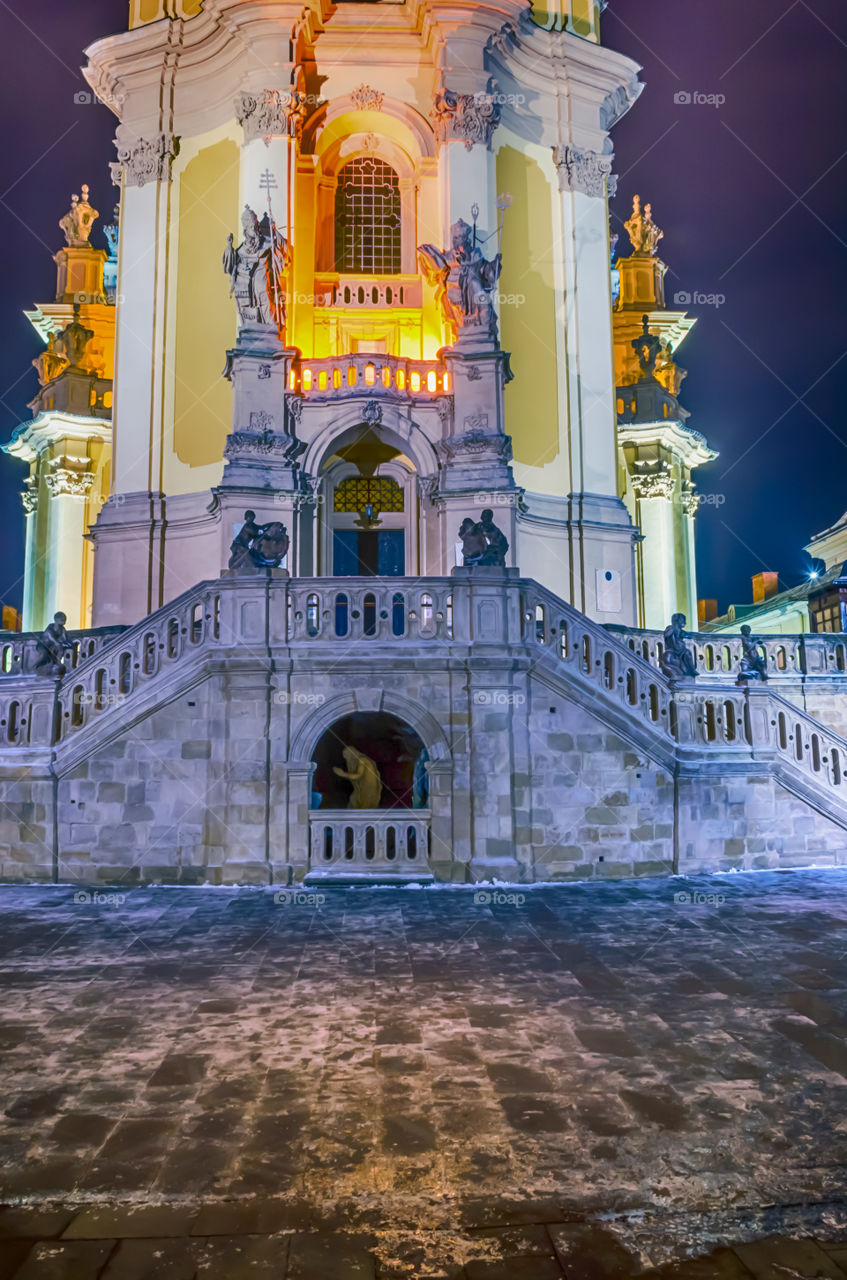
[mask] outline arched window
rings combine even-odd
[[[347,163],[338,175],[335,211],[336,240],[335,269],[343,273],[361,273],[371,275],[398,274],[401,269],[401,209],[398,174],[382,160],[372,156],[359,156]]]

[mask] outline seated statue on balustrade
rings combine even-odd
[[[509,548],[509,543],[504,534],[493,522],[493,510],[487,508],[481,512],[481,520],[477,522],[470,518],[465,518],[460,526],[459,535],[462,542],[463,562],[464,567],[505,567],[505,558]]]
[[[68,617],[62,612],[57,612],[52,622],[37,639],[37,658],[35,669],[37,675],[60,678],[66,674],[65,655],[73,649],[73,645],[67,634],[65,626]]]
[[[697,674],[695,659],[687,647],[685,629],[686,617],[681,613],[677,613],[672,616],[671,623],[664,629],[664,642],[663,651],[660,657],[660,666],[663,673],[672,681],[695,678]]]
[[[750,624],[745,624],[741,626],[742,644],[742,655],[739,668],[738,683],[743,684],[750,680],[755,680],[763,682],[768,680],[766,659],[762,654],[759,647],[759,640],[752,636]]]
[[[255,512],[249,510],[244,512],[244,523],[231,544],[228,568],[240,573],[255,573],[264,569],[279,568],[289,549],[289,538],[285,526],[279,522],[271,522],[262,526],[256,523]]]

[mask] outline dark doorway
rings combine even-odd
[[[333,540],[333,576],[405,576],[405,532],[401,530],[335,530]]]
[[[428,804],[428,778],[424,766],[429,757],[419,736],[412,727],[391,714],[383,712],[355,714],[335,723],[320,738],[312,757],[316,765],[313,784],[312,808],[343,809],[347,807],[352,789],[350,782],[334,774],[334,766],[345,768],[343,753],[345,747],[350,746],[366,755],[377,765],[383,785],[380,807],[384,809],[405,808],[425,808]]]

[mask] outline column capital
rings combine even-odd
[[[650,467],[650,469],[636,472],[632,476],[633,489],[637,497],[641,499],[647,499],[660,498],[669,500],[673,497],[675,488],[675,480],[668,464],[662,461],[657,464],[641,463],[636,462],[636,467]]]
[[[568,144],[560,144],[553,147],[553,156],[558,172],[560,191],[580,192],[590,197],[601,198],[606,194],[607,188],[609,197],[615,196],[618,178],[612,174],[613,155],[600,153]]]
[[[297,90],[285,90],[267,89],[253,92],[241,91],[235,99],[235,112],[237,120],[243,129],[245,144],[261,137],[268,146],[271,138],[277,136],[298,138],[307,112],[305,95]]]
[[[150,138],[115,138],[118,160],[110,165],[112,180],[115,185],[120,186],[123,172],[126,179],[126,186],[141,187],[152,181],[160,182],[172,180],[172,162],[179,150],[179,138],[170,132],[162,132]]]
[[[440,141],[461,140],[469,152],[475,144],[481,144],[490,149],[494,131],[500,122],[501,109],[494,94],[482,92],[476,93],[458,93],[445,88],[436,94],[431,115]]]
[[[67,495],[78,498],[83,498],[90,492],[95,480],[95,473],[88,469],[89,465],[86,460],[83,467],[68,465],[72,460],[62,457],[50,463],[49,468],[45,476],[45,484],[52,498]]]

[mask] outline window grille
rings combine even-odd
[[[344,480],[336,487],[334,495],[334,511],[342,513],[357,513],[363,511],[367,505],[371,505],[377,512],[404,512],[404,495],[401,486],[391,477],[351,477]]]
[[[399,274],[401,269],[401,218],[399,182],[396,172],[382,160],[370,155],[352,159],[339,173],[336,197],[336,270],[343,273],[360,273],[370,275]]]

